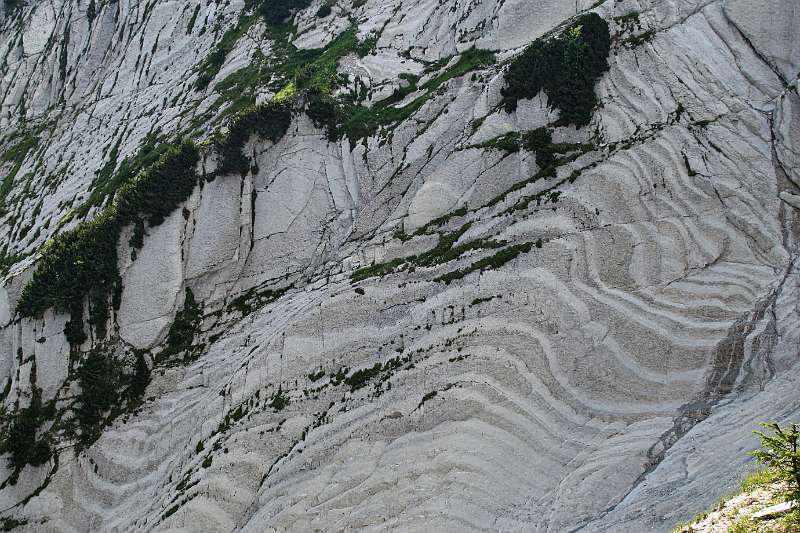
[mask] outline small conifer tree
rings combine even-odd
[[[762,449],[751,452],[755,457],[757,461],[775,470],[779,477],[789,483],[790,491],[794,498],[800,498],[800,424],[793,424],[783,427],[774,422],[760,424],[766,429],[771,430],[772,434],[759,431],[754,432],[760,437]]]

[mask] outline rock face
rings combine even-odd
[[[242,149],[250,164],[243,172],[221,172],[219,142],[257,59],[282,53],[277,36],[243,3],[97,2],[0,3],[0,127],[3,261],[9,272],[0,291],[0,361],[5,417],[42,399],[56,410],[36,431],[52,440],[53,455],[41,465],[0,465],[2,517],[21,531],[357,531],[666,531],[705,508],[741,477],[759,420],[796,421],[800,415],[798,215],[800,190],[799,8],[792,2],[753,3],[739,0],[483,1],[372,0],[334,3],[328,17],[314,1],[293,15],[292,53],[321,62],[332,42],[351,29],[370,50],[340,57],[335,75],[377,108],[394,93],[405,116],[363,137],[335,136],[304,113],[296,111],[285,135],[275,142],[250,134]],[[62,308],[23,318],[16,308],[47,239],[98,215],[111,202],[100,194],[107,175],[154,137],[181,132],[203,146],[199,185],[160,225],[145,224],[141,246],[134,246],[138,229],[125,227],[117,244],[120,290],[106,323],[91,326],[92,298],[83,303],[86,339],[70,343],[64,333],[75,317]],[[557,126],[558,113],[543,92],[509,112],[502,104],[505,64],[536,38],[558,33],[587,11],[606,19],[613,37],[608,69],[595,86],[598,103],[588,127]],[[80,436],[54,430],[80,412],[82,361],[100,349],[121,359],[141,356],[151,371],[147,388],[129,410],[111,416],[94,441],[73,451]],[[502,149],[498,139],[548,126],[562,156],[551,174],[531,148]],[[229,45],[207,88],[195,83],[220,41]],[[252,90],[252,103],[282,97],[277,74]],[[463,66],[473,47],[492,50],[500,61]],[[180,331],[194,323],[186,343]]]

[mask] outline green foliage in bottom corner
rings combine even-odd
[[[782,427],[774,422],[760,424],[772,434],[759,431],[755,432],[761,440],[761,449],[751,452],[757,461],[773,469],[778,479],[782,479],[788,483],[791,497],[800,499],[800,424],[792,424]]]

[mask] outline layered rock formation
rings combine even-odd
[[[4,285],[0,298],[5,418],[39,401],[52,407],[34,432],[53,451],[43,463],[4,468],[0,505],[6,523],[24,531],[310,531],[357,530],[442,531],[666,531],[705,508],[741,476],[759,420],[796,420],[800,411],[797,247],[800,169],[799,9],[788,1],[754,5],[743,0],[430,2],[413,0],[337,2],[324,18],[318,2],[298,7],[288,39],[263,21],[250,3],[97,3],[5,4],[0,34],[2,115]],[[111,205],[121,166],[155,136],[165,142],[178,134],[193,138],[201,152],[198,186],[161,224],[145,224],[137,247],[137,227],[125,226],[117,244],[119,287],[107,319],[92,322],[92,298],[82,303],[86,339],[70,343],[64,327],[77,322],[75,313],[57,307],[26,317],[17,307],[47,240],[100,215]],[[558,38],[588,11],[607,21],[612,40],[608,66],[593,88],[598,101],[588,126],[558,125],[559,110],[543,91],[509,111],[502,105],[508,65],[536,38]],[[336,97],[360,90],[364,108],[392,98],[393,120],[364,135],[336,134],[301,109],[311,92],[286,90],[296,71],[269,62],[291,44],[292,68],[320,64],[350,30],[361,47],[335,57]],[[103,409],[102,431],[87,441],[87,427],[69,430],[86,402],[80,371],[99,352],[133,373],[139,357],[150,373],[144,393]],[[220,141],[242,105],[282,100],[290,92],[297,103],[287,131],[276,143],[250,131],[243,148],[249,168],[225,173]],[[519,139],[546,127],[552,140],[536,151]],[[494,51],[494,59],[469,62],[474,49]],[[544,168],[541,153],[556,153],[557,166]],[[222,41],[224,62],[208,68]]]

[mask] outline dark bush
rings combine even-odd
[[[5,10],[7,14],[10,14],[19,7],[22,7],[24,4],[24,0],[4,0]]]
[[[284,104],[268,103],[241,115],[231,124],[229,132],[225,139],[217,144],[220,160],[218,172],[223,173],[238,172],[244,176],[250,168],[250,159],[242,153],[242,149],[251,136],[257,135],[261,138],[277,142],[284,136],[291,123],[292,115],[290,107]]]
[[[195,146],[190,142],[184,142],[180,145],[172,147],[152,166],[139,173],[135,179],[124,184],[116,195],[115,204],[117,224],[121,226],[138,223],[141,215],[146,217],[150,226],[160,225],[189,195],[197,184],[198,178],[196,171],[199,154]]]
[[[82,300],[81,302],[70,304],[70,320],[65,323],[64,333],[70,346],[80,346],[87,338],[84,328]]]
[[[117,244],[121,228],[126,225],[139,223],[141,217],[146,217],[151,225],[158,225],[187,197],[197,182],[195,169],[199,155],[193,144],[186,142],[166,150],[157,162],[123,185],[117,193],[113,204],[94,219],[56,236],[44,246],[32,279],[23,289],[18,306],[21,316],[40,316],[48,308],[71,312],[72,318],[69,335],[78,342],[80,338],[77,321],[82,313],[83,298],[92,290],[97,302],[117,284]]]
[[[358,370],[344,380],[345,383],[351,387],[351,391],[355,391],[366,386],[371,379],[380,374],[383,369],[383,365],[381,363],[377,363],[372,367]]]
[[[607,23],[598,14],[590,13],[580,17],[558,37],[547,40],[536,40],[511,65],[506,74],[506,86],[502,91],[505,109],[509,112],[515,111],[519,100],[533,98],[542,90],[547,94],[551,106],[560,110],[559,125],[574,124],[579,127],[588,124],[597,101],[594,91],[595,82],[608,68],[608,57],[611,41]]]
[[[3,417],[2,422],[2,431],[0,435],[0,452],[9,454],[8,465],[13,471],[9,479],[11,485],[15,484],[19,473],[26,465],[39,466],[49,461],[52,455],[51,447],[47,435],[37,436],[38,430],[44,420],[52,417],[52,404],[48,407],[43,406],[41,399],[41,391],[36,384],[36,368],[35,363],[30,373],[31,399],[29,405]]]
[[[270,25],[278,25],[282,24],[294,13],[309,6],[312,0],[261,0],[257,4],[253,4],[257,13]]]
[[[192,291],[187,287],[185,290],[185,299],[183,309],[177,312],[175,319],[169,330],[166,342],[166,347],[159,355],[159,361],[165,361],[176,355],[186,351],[191,348],[195,335],[199,330],[202,317],[202,310],[196,301]]]
[[[95,2],[94,0],[90,0],[90,1],[87,7],[87,18],[90,25],[91,25],[97,14],[96,11],[96,7]]]
[[[761,449],[751,452],[759,462],[770,468],[774,469],[778,478],[783,480],[787,483],[788,495],[791,499],[800,499],[800,424],[792,424],[782,427],[774,422],[761,424],[765,429],[770,430],[771,434],[759,431],[755,432],[761,440]]]
[[[272,399],[269,404],[275,411],[281,411],[289,405],[290,401],[287,395],[283,392],[281,388],[279,387],[278,391]]]
[[[3,436],[0,452],[10,454],[8,466],[17,472],[27,465],[38,466],[47,462],[52,455],[49,443],[45,437],[37,439],[37,432],[41,422],[39,405],[33,404],[29,407],[22,408],[15,412],[10,418]]]
[[[128,390],[129,399],[134,403],[138,403],[144,394],[146,388],[150,381],[151,375],[151,371],[142,353],[136,353],[136,360],[134,368],[134,372],[130,380],[130,386]]]
[[[317,18],[325,18],[329,16],[332,12],[332,6],[326,3],[321,6],[318,10],[316,14]]]
[[[118,234],[118,228],[115,218],[109,212],[94,220],[83,223],[74,229],[60,234],[44,246],[31,281],[23,288],[17,308],[22,316],[40,316],[48,308],[53,307],[61,311],[68,311],[81,303],[90,287],[109,287],[112,281],[117,275],[117,264],[116,245]]]
[[[339,118],[337,111],[336,104],[331,98],[317,93],[309,93],[306,106],[306,113],[316,126],[326,130],[326,135],[328,139],[335,142],[340,138],[340,134],[338,126]]]
[[[531,152],[535,152],[537,165],[542,169],[549,168],[555,164],[555,158],[553,150],[551,131],[544,127],[524,133],[523,138],[523,145],[525,149]]]
[[[76,411],[76,416],[82,431],[81,440],[86,443],[93,442],[99,435],[106,413],[117,403],[118,391],[121,384],[120,371],[116,362],[110,357],[98,350],[92,350],[78,368],[77,373],[78,382],[81,388],[79,396],[80,401]]]

